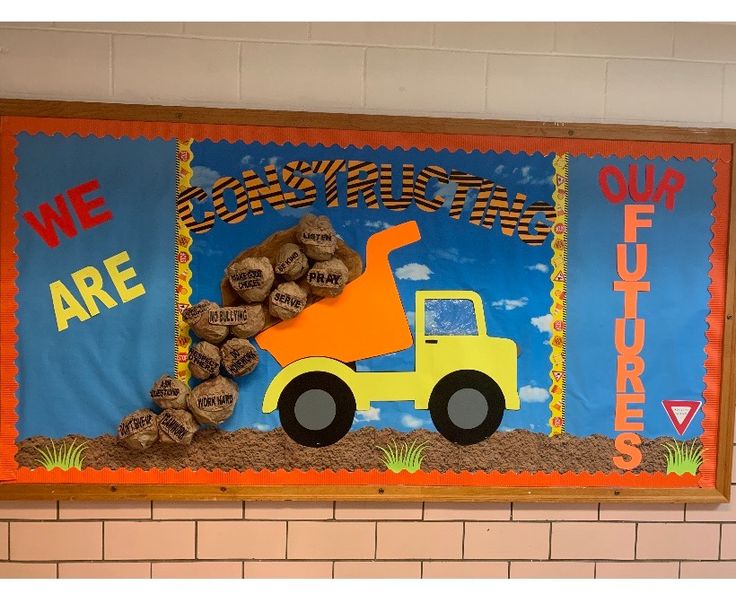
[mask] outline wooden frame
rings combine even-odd
[[[732,158],[725,318],[720,392],[721,396],[716,487],[711,489],[574,488],[509,488],[385,486],[302,486],[295,487],[202,485],[122,485],[0,484],[0,499],[199,499],[314,500],[318,499],[359,500],[530,501],[556,502],[561,501],[726,502],[730,495],[736,383],[736,325],[733,320],[736,297],[736,166]],[[561,138],[730,144],[732,157],[736,155],[736,130],[604,124],[566,124],[562,123],[367,115],[137,105],[0,99],[0,116],[20,116],[185,123],[256,125],[299,128],[314,127],[329,129],[467,134]]]

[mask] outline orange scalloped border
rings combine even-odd
[[[690,488],[698,486],[698,478],[692,475],[667,475],[663,473],[625,473],[553,472],[549,473],[535,472],[422,471],[411,473],[404,471],[397,473],[381,470],[274,470],[214,470],[194,469],[174,470],[110,469],[58,470],[31,469],[23,467],[18,470],[18,482],[41,484],[51,483],[144,484],[206,484],[255,485],[383,485],[438,486],[569,487]]]
[[[15,217],[16,213],[15,194],[15,135],[21,132],[70,135],[176,139],[304,144],[335,144],[342,147],[361,146],[426,150],[567,153],[571,155],[692,159],[706,158],[715,161],[715,201],[711,263],[711,295],[707,336],[703,446],[715,453],[717,445],[721,353],[725,296],[725,275],[728,223],[731,146],[724,144],[700,144],[569,139],[526,137],[356,131],[327,129],[167,123],[77,119],[9,117],[0,117],[0,231],[0,348],[0,480],[14,479],[20,483],[228,484],[276,485],[355,484],[498,486],[553,486],[673,487],[714,487],[716,458],[707,456],[698,477],[669,475],[658,473],[599,473],[459,472],[419,471],[413,474],[382,471],[314,470],[240,471],[111,469],[67,471],[18,468],[14,458],[16,450],[16,320]]]
[[[709,290],[711,296],[708,305],[709,312],[706,318],[706,354],[704,383],[703,430],[702,442],[704,450],[704,460],[698,472],[700,486],[706,488],[716,487],[716,478],[720,408],[721,401],[720,396],[723,340],[726,299],[726,285],[730,203],[729,194],[731,183],[731,170],[720,160],[715,163],[714,198],[711,250],[709,275],[711,282]]]
[[[17,433],[16,426],[17,418],[15,413],[17,384],[16,347],[17,333],[16,335],[17,320],[15,314],[17,307],[15,299],[17,288],[15,282],[17,278],[15,248],[17,243],[16,232],[15,172],[14,168],[16,140],[15,135],[7,130],[7,123],[4,118],[0,118],[0,361],[0,480],[12,480],[16,477],[17,465],[14,459]]]

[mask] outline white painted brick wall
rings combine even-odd
[[[366,106],[378,110],[389,110],[412,106],[418,110],[428,112],[434,111],[483,112],[484,106],[486,56],[480,53],[468,53],[428,50],[382,48],[372,48],[367,51],[366,70]]]
[[[331,110],[348,112],[621,122],[736,127],[736,24],[641,23],[117,23],[68,23],[0,23],[0,97],[13,97],[314,110]]]

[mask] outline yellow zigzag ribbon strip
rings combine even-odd
[[[192,292],[190,284],[192,275],[190,266],[192,258],[190,249],[192,242],[189,230],[176,213],[175,270],[175,341],[174,365],[177,377],[187,384],[191,376],[188,364],[188,353],[192,342],[187,327],[182,318],[182,313],[190,304],[190,299]],[[193,139],[177,140],[177,195],[183,190],[190,186],[192,175],[191,163],[193,156],[191,149]]]
[[[551,330],[550,340],[551,352],[550,358],[551,366],[550,376],[551,380],[550,424],[550,436],[563,434],[565,424],[565,343],[566,313],[565,306],[566,290],[567,244],[566,236],[567,231],[568,168],[569,154],[562,154],[554,156],[553,163],[555,172],[554,179],[554,200],[556,215],[552,236],[552,246],[553,250],[551,278],[552,282]]]

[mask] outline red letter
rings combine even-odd
[[[645,185],[644,190],[641,194],[638,190],[637,171],[639,167],[635,164],[631,164],[629,167],[629,194],[635,202],[646,202],[652,194],[654,182],[654,166],[648,163],[645,167]]]
[[[49,247],[54,248],[58,246],[60,241],[53,225],[56,224],[59,228],[67,237],[72,238],[78,233],[72,217],[62,195],[56,195],[55,200],[58,213],[47,203],[42,203],[39,210],[43,223],[39,222],[34,213],[28,211],[23,213],[23,218],[39,235],[47,244]]]
[[[658,202],[663,194],[667,194],[665,201],[665,207],[670,210],[674,208],[675,198],[675,193],[682,189],[685,183],[685,176],[680,172],[672,168],[668,168],[658,186],[654,196],[653,201]]]
[[[627,243],[637,243],[637,228],[652,228],[652,221],[648,219],[640,219],[639,214],[649,214],[654,213],[654,205],[649,204],[643,205],[635,205],[629,204],[624,207],[624,241]]]
[[[602,168],[599,172],[598,179],[599,185],[603,193],[608,200],[613,203],[618,203],[624,200],[627,194],[627,186],[625,178],[619,169],[611,165],[609,165]],[[615,179],[618,186],[618,190],[615,194],[611,188],[609,182],[609,176],[613,176]]]
[[[83,195],[99,189],[99,184],[97,180],[91,180],[81,185],[71,189],[67,192],[79,220],[84,229],[88,229],[107,221],[112,218],[112,213],[108,210],[103,211],[96,215],[91,214],[91,211],[104,205],[104,197],[100,196],[85,202]]]
[[[639,466],[641,462],[642,456],[641,452],[638,447],[641,443],[641,438],[635,433],[620,433],[615,440],[615,448],[622,454],[630,458],[626,461],[623,456],[616,456],[612,459],[615,466],[623,470],[631,470]]]

